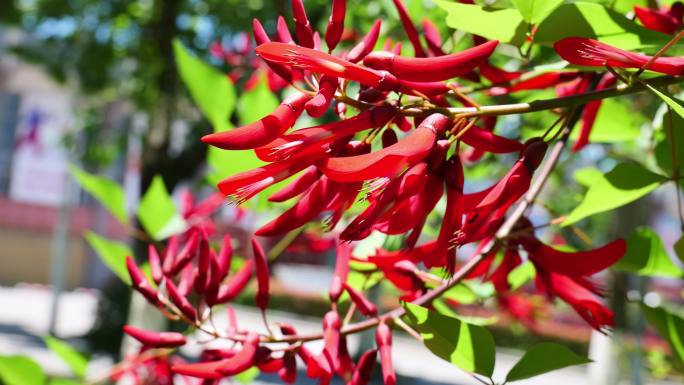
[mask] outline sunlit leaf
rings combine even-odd
[[[84,236],[89,245],[94,249],[101,260],[106,266],[126,284],[130,285],[131,281],[126,267],[125,258],[127,256],[133,256],[133,253],[129,246],[123,243],[117,241],[113,241],[100,236],[88,230]]]
[[[205,116],[211,123],[216,131],[222,131],[228,128],[228,121],[234,109],[236,97],[234,87],[228,76],[212,67],[190,53],[180,41],[176,39],[173,43],[175,57],[181,78],[188,88],[193,99]]]
[[[513,367],[508,373],[506,377],[506,382],[518,381],[573,365],[579,365],[591,362],[588,358],[580,356],[573,352],[565,346],[554,343],[540,343],[527,350],[523,356]]]
[[[550,14],[553,10],[562,4],[564,0],[513,0],[514,4],[526,22],[532,24],[537,24]]]
[[[40,365],[28,357],[22,356],[0,356],[0,382],[5,385],[43,385],[46,378],[44,373]]]
[[[183,230],[185,226],[183,220],[178,211],[174,202],[165,186],[162,176],[156,175],[153,179],[148,189],[144,194],[142,198],[137,211],[138,217],[144,229],[155,239],[163,239],[172,234]]]
[[[439,357],[467,371],[477,373],[488,377],[492,375],[495,362],[495,345],[492,335],[484,327],[466,323],[456,318],[443,315],[420,306],[409,303],[404,303],[410,323],[423,337],[423,342],[429,350]]]
[[[663,117],[663,126],[658,134],[659,137],[655,149],[655,156],[658,167],[669,175],[674,175],[673,164],[673,151],[675,160],[680,176],[684,167],[684,118],[675,112],[667,112]]]
[[[500,9],[484,7],[477,5],[446,1],[444,0],[434,0],[437,5],[448,12],[446,22],[448,26],[457,30],[468,32],[482,36],[489,39],[494,39],[509,43],[516,45],[521,45],[525,40],[528,29],[528,25],[523,19],[520,13],[515,9]]]
[[[680,363],[684,363],[684,318],[662,307],[652,307],[642,304],[641,308],[645,317],[651,326],[653,326],[660,335],[667,340],[672,348],[674,355]]]
[[[245,125],[256,121],[271,113],[277,108],[280,103],[277,97],[271,91],[268,86],[266,75],[263,74],[253,88],[241,94],[238,101],[238,108],[240,124]]]
[[[83,189],[97,199],[103,206],[109,210],[112,215],[122,223],[128,223],[128,216],[126,210],[126,202],[124,190],[118,183],[107,178],[91,174],[70,165],[69,172]]]
[[[631,234],[627,240],[627,250],[625,256],[616,263],[613,268],[620,271],[625,271],[647,276],[676,277],[681,277],[684,273],[680,268],[673,263],[660,238],[652,229],[645,227],[641,227]]]
[[[665,182],[667,178],[649,171],[639,164],[629,163],[620,163],[614,169],[595,181],[590,187],[581,203],[572,211],[562,225],[566,226],[577,222],[596,213],[605,212],[632,202],[650,193]]]
[[[78,378],[84,378],[86,374],[89,359],[84,355],[76,350],[68,344],[52,336],[45,336],[44,341],[48,348],[66,362],[73,372]]]

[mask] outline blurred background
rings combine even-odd
[[[144,244],[135,236],[140,227],[136,220],[125,224],[81,188],[87,175],[103,176],[121,185],[126,217],[137,211],[142,194],[150,189],[157,175],[177,208],[189,191],[199,201],[213,197],[216,180],[254,165],[244,158],[223,158],[198,140],[213,129],[193,105],[175,64],[173,42],[176,37],[188,51],[225,73],[236,87],[234,125],[259,119],[279,103],[282,86],[268,76],[249,50],[252,18],[259,18],[269,32],[274,30],[278,14],[290,19],[289,2],[277,0],[4,0],[0,12],[0,291],[0,355],[25,355],[38,362],[48,376],[71,377],[68,366],[44,344],[43,336],[54,335],[90,356],[89,377],[95,381],[123,357],[120,329],[127,319],[153,316],[131,304],[129,290],[107,265],[106,255],[113,242],[138,256],[145,255]],[[681,303],[683,286],[680,277],[646,278],[618,272],[600,278],[611,293],[609,300],[619,322],[611,339],[592,331],[567,305],[543,306],[543,299],[530,291],[528,298],[539,314],[534,321],[523,323],[502,313],[491,299],[491,287],[475,283],[451,299],[454,309],[489,324],[499,347],[497,372],[510,368],[524,349],[540,341],[558,341],[595,360],[591,365],[558,371],[532,380],[528,383],[657,384],[680,383],[684,377],[670,358],[669,345],[647,329],[638,308],[628,301],[639,297],[656,305],[665,299]],[[273,241],[286,250],[274,268],[275,319],[297,324],[303,331],[319,329],[318,317],[328,309],[325,297],[334,260],[334,236],[310,228],[290,239]],[[662,191],[657,195],[585,223],[569,238],[588,237],[598,244],[615,235],[627,236],[639,224],[652,224],[667,245],[673,245],[679,235],[673,191]],[[412,339],[399,337],[395,350],[401,383],[472,384],[473,379],[437,358]],[[383,36],[404,40],[392,1],[350,1],[347,22],[349,39],[365,32],[376,18],[383,18]],[[272,216],[274,208],[260,202],[238,208],[223,203],[216,218],[217,232],[231,231],[242,246],[253,229]],[[428,0],[406,1],[414,20],[433,19],[446,37],[445,13]],[[320,28],[327,22],[329,7],[327,0],[305,1],[312,24]],[[258,315],[248,295],[235,306],[241,323],[258,323]],[[569,173],[604,156],[599,146],[565,165]],[[569,191],[555,203],[560,213],[571,210],[582,187],[566,187]],[[389,309],[394,292],[380,283],[373,294]],[[352,341],[353,354],[369,343],[365,335]],[[261,375],[239,381],[278,382],[277,378]],[[382,245],[385,239],[372,239],[358,247],[368,249]],[[509,122],[504,122],[504,132],[518,129]],[[311,381],[300,375],[300,383]]]

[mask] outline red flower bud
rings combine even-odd
[[[130,256],[126,256],[126,265],[131,279],[132,287],[138,291],[142,295],[152,304],[157,307],[161,306],[157,291],[150,285],[145,275]]]
[[[342,293],[344,283],[346,283],[349,270],[349,261],[351,254],[351,248],[348,243],[338,242],[337,247],[337,251],[335,268],[331,283],[329,290],[329,295],[331,302],[336,303]]]
[[[346,60],[353,63],[357,63],[365,58],[366,55],[373,51],[378,39],[381,26],[381,20],[377,19],[371,28],[362,41],[357,44],[346,56]]]
[[[368,385],[370,381],[371,375],[376,363],[377,357],[377,349],[371,349],[363,353],[355,369],[351,380],[349,385]]]
[[[199,242],[199,235],[197,231],[193,231],[183,247],[176,257],[172,270],[169,272],[168,276],[174,276],[177,274],[187,265],[194,259],[197,254],[198,250]]]
[[[305,107],[308,114],[312,117],[317,118],[323,115],[327,110],[333,98],[338,85],[338,79],[332,77],[323,75],[319,82],[319,88],[317,94],[310,100],[306,103]]]
[[[490,131],[477,126],[473,125],[459,138],[465,143],[473,147],[487,152],[500,154],[520,151],[523,147],[522,143],[515,140],[496,135]]]
[[[253,28],[255,41],[257,46],[270,42],[270,39],[258,19],[253,19]],[[284,66],[274,63],[266,62],[266,63],[270,69],[284,80],[289,83],[293,81],[293,76],[292,71],[288,68]]]
[[[272,195],[267,199],[271,202],[283,202],[293,198],[301,194],[309,188],[321,176],[316,166],[310,166],[295,180],[291,183]]]
[[[197,318],[197,314],[195,309],[188,299],[178,291],[178,289],[171,279],[166,279],[165,284],[169,298],[174,305],[180,310],[182,314],[190,320],[194,322]]]
[[[378,325],[376,332],[376,342],[380,354],[383,379],[384,385],[396,385],[396,376],[393,367],[391,351],[392,341],[392,332],[388,325],[383,322]]]
[[[377,307],[370,301],[360,292],[351,287],[350,285],[345,282],[343,285],[353,303],[354,303],[359,311],[364,315],[368,317],[373,317],[377,316]]]
[[[369,67],[380,70],[386,70],[395,75],[398,79],[426,82],[440,81],[463,75],[467,73],[485,61],[491,55],[499,42],[494,40],[458,53],[430,58],[411,58],[399,56],[386,52],[373,52],[365,57],[364,64]]]
[[[163,266],[163,272],[165,275],[170,274],[173,269],[173,266],[175,262],[175,258],[178,250],[178,236],[172,236],[169,240],[167,244],[166,249],[164,253],[163,263],[162,268]]]
[[[325,40],[329,51],[332,51],[336,47],[340,40],[344,29],[344,21],[346,13],[346,0],[332,0],[332,9],[331,14],[325,34]]]
[[[228,282],[220,287],[216,300],[210,301],[207,297],[207,301],[210,306],[218,304],[225,303],[230,301],[242,293],[242,292],[249,282],[252,277],[254,266],[254,260],[250,259],[244,262],[244,264],[238,272],[228,280]]]
[[[269,283],[270,281],[268,263],[267,257],[263,249],[259,243],[254,237],[251,241],[254,257],[258,286],[256,296],[256,305],[263,311],[267,308],[270,296],[269,289]]]
[[[210,248],[208,239],[206,237],[206,233],[204,233],[200,242],[197,267],[194,283],[194,289],[197,294],[203,294],[209,282],[210,266],[211,261],[214,257],[213,252]]]
[[[216,147],[228,150],[236,150],[253,149],[265,144],[273,140],[293,126],[297,119],[301,115],[305,104],[311,98],[308,94],[296,93],[286,99],[278,106],[274,112],[258,121],[239,128],[207,135],[201,138],[203,142]]]
[[[154,245],[150,244],[148,247],[148,258],[150,266],[152,277],[154,281],[157,285],[160,283],[164,276],[159,255]]]
[[[442,43],[440,33],[436,26],[428,19],[424,19],[422,22],[424,34],[425,39],[427,43],[428,49],[433,56],[441,56],[445,54],[441,47]]]
[[[183,375],[207,379],[217,379],[238,374],[254,366],[256,362],[256,355],[259,343],[259,336],[255,333],[249,333],[246,337],[241,351],[232,357],[212,362],[207,362],[187,364],[179,364],[172,367],[173,372],[178,374]]]
[[[528,253],[530,260],[547,271],[572,276],[582,276],[594,274],[611,266],[623,257],[626,252],[626,242],[622,239],[618,239],[603,246],[589,251],[567,252],[557,250],[542,243],[532,236],[528,236],[520,239],[520,243]]]
[[[283,16],[279,16],[277,20],[276,31],[278,37],[278,41],[283,43],[294,44],[294,41],[291,35],[286,21]]]
[[[314,37],[312,29],[305,10],[304,5],[302,0],[292,0],[292,5],[293,17],[295,24],[295,33],[297,37],[299,45],[309,48],[314,48]]]
[[[172,348],[184,345],[186,343],[186,339],[182,334],[174,332],[156,332],[138,328],[126,324],[123,328],[124,332],[138,341],[146,347],[157,348]]]
[[[411,19],[405,6],[401,0],[393,0],[395,6],[399,14],[401,22],[414,49],[415,57],[423,57],[427,56],[421,44],[419,35],[417,30]]]
[[[675,2],[670,9],[671,10],[646,8],[636,5],[634,7],[634,12],[636,17],[646,28],[668,34],[673,34],[682,27],[682,12],[684,9],[684,5],[680,2]]]
[[[288,384],[292,384],[296,381],[297,373],[296,360],[295,356],[293,352],[286,352],[283,358],[283,366],[278,372],[280,379],[284,382]]]

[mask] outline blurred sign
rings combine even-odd
[[[64,202],[64,183],[67,177],[68,155],[60,142],[72,123],[72,117],[70,100],[65,94],[44,92],[39,94],[22,94],[19,108],[12,164],[9,196],[14,200],[31,203],[56,206]]]

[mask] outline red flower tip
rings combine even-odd
[[[374,48],[377,42],[379,35],[381,27],[381,19],[377,19],[371,28],[362,41],[352,48],[346,56],[346,60],[353,63],[357,63],[365,58]]]
[[[364,315],[368,317],[373,317],[377,315],[377,307],[370,301],[360,292],[355,289],[345,282],[343,285],[353,303],[354,303],[359,311]]]
[[[256,297],[256,305],[263,311],[267,308],[270,296],[269,289],[269,279],[270,281],[267,256],[258,241],[254,238],[251,240],[254,256],[258,287]]]
[[[364,65],[375,69],[388,71],[400,79],[413,81],[426,82],[442,81],[466,74],[487,60],[498,44],[498,40],[493,40],[458,53],[430,58],[411,58],[399,56],[388,52],[372,52],[364,58]]]
[[[182,334],[174,332],[156,332],[138,328],[129,325],[125,325],[123,331],[130,336],[137,340],[145,346],[155,348],[172,348],[184,345],[186,343],[186,339]]]

